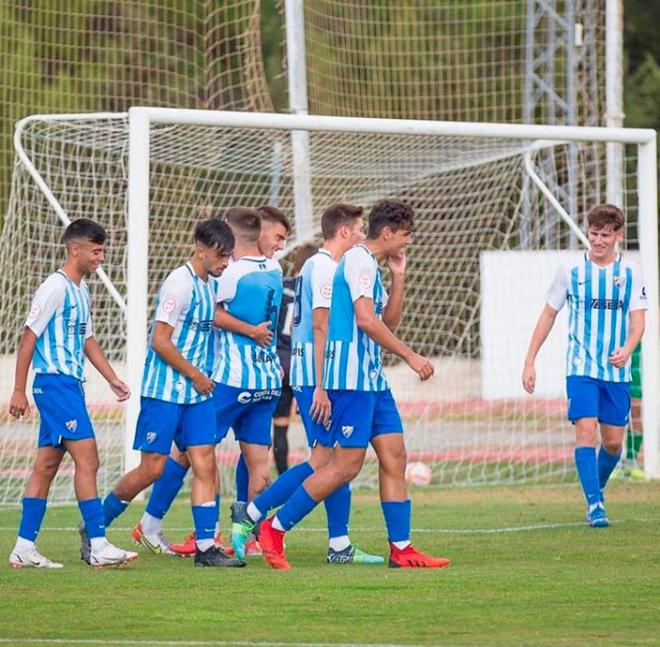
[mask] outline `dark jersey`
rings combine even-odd
[[[284,288],[278,322],[277,352],[284,372],[288,376],[290,366],[291,350],[291,332],[293,321],[293,313],[296,281],[296,277],[284,277]]]

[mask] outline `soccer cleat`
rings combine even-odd
[[[137,553],[130,551],[125,551],[113,545],[106,540],[99,549],[91,549],[89,564],[95,568],[112,567],[120,566],[137,558]]]
[[[385,560],[382,556],[369,554],[350,544],[346,549],[340,551],[336,551],[329,547],[326,560],[328,564],[366,564],[370,565],[383,564]]]
[[[240,559],[244,559],[247,552],[247,546],[253,543],[256,544],[255,540],[250,541],[250,536],[255,524],[248,519],[241,522],[232,522],[231,539],[231,544],[235,552],[235,555]]]
[[[260,545],[258,539],[252,538],[246,542],[245,547],[245,553],[247,557],[254,556],[262,556],[263,552]]]
[[[247,562],[230,556],[218,546],[214,545],[205,551],[196,550],[194,562],[194,567],[216,567],[237,568],[244,567]]]
[[[272,525],[272,518],[262,522],[259,537],[259,541],[264,559],[271,568],[278,570],[291,570],[291,566],[286,559],[284,552],[284,532],[274,529]]]
[[[10,566],[14,568],[25,568],[23,567],[50,569],[58,569],[63,568],[63,564],[54,562],[39,553],[36,549],[24,551],[17,551],[15,550],[10,554],[9,561]]]
[[[175,554],[182,556],[190,557],[196,555],[196,541],[195,532],[193,532],[186,537],[182,543],[176,544],[170,544],[170,550]],[[224,545],[222,536],[219,532],[215,537],[215,545],[228,555],[233,557],[234,553],[234,549],[232,547]]]
[[[633,480],[640,480],[642,481],[646,479],[645,471],[635,464],[624,464],[622,470],[624,475],[629,478]]]
[[[131,532],[131,538],[133,542],[146,548],[154,554],[173,555],[178,554],[170,549],[170,543],[166,538],[162,529],[153,534],[148,534],[144,533],[141,523],[137,523]]]
[[[409,544],[406,548],[402,549],[397,548],[394,544],[390,543],[391,551],[389,561],[389,568],[440,568],[448,566],[451,560],[444,558],[436,558],[425,554],[415,549],[413,545]]]
[[[609,521],[604,507],[602,503],[597,503],[588,508],[586,519],[587,519],[587,523],[590,527],[599,528],[609,527]]]

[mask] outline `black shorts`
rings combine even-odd
[[[288,418],[290,415],[293,398],[293,393],[289,381],[288,373],[283,378],[280,400],[273,415],[274,418]]]

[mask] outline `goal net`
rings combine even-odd
[[[139,397],[140,370],[128,371],[136,349],[143,354],[145,339],[127,340],[127,320],[147,322],[157,289],[167,273],[185,261],[191,249],[191,230],[197,220],[236,205],[276,204],[296,220],[290,248],[304,241],[300,232],[318,233],[320,215],[329,202],[344,201],[369,207],[376,199],[396,196],[415,207],[414,243],[409,250],[406,307],[400,335],[412,348],[432,358],[437,375],[422,385],[399,359],[387,356],[387,374],[403,415],[409,458],[430,464],[435,482],[444,484],[534,482],[574,479],[572,456],[574,433],[565,416],[564,381],[565,323],[561,319],[538,359],[538,394],[530,398],[519,385],[522,359],[547,288],[562,255],[580,253],[579,239],[562,218],[543,188],[546,183],[565,187],[569,160],[576,160],[575,222],[578,226],[589,207],[605,200],[605,142],[575,140],[578,129],[566,130],[564,141],[505,135],[520,127],[476,125],[477,136],[465,136],[466,124],[451,124],[145,109],[150,146],[130,145],[128,115],[34,117],[20,123],[19,148],[24,156],[15,163],[10,204],[1,236],[0,403],[6,405],[12,389],[16,346],[32,294],[42,279],[63,261],[62,216],[95,218],[108,230],[110,239],[104,271],[118,298],[95,276],[91,281],[96,335],[120,374],[134,385],[133,401]],[[86,395],[97,433],[101,458],[100,491],[107,492],[126,467],[125,441],[133,436],[133,421],[92,368],[88,369]],[[657,231],[654,224],[655,195],[640,194],[638,177],[655,178],[653,154],[640,162],[637,145],[625,145],[624,208],[628,217],[624,248],[646,268],[657,253]],[[0,503],[18,502],[33,457],[38,421],[35,409],[21,421],[10,420],[3,405],[0,417]],[[237,447],[226,439],[218,450],[225,491],[232,489]],[[140,227],[148,228],[148,244],[138,252],[147,262],[147,275],[132,274],[131,239]],[[73,500],[72,465],[66,462],[51,491],[54,500]],[[143,171],[146,204],[128,204],[140,166]],[[294,420],[290,437],[294,459],[305,456],[300,423]],[[292,136],[309,126],[303,162],[292,152]],[[358,483],[374,487],[378,472],[371,454]],[[137,311],[128,297],[142,289],[147,297],[146,308]],[[657,307],[657,277],[647,277],[651,308]],[[653,408],[649,407],[649,430],[658,431]],[[630,131],[617,130],[612,138],[626,132],[627,141],[636,141]],[[657,362],[657,349],[648,348],[648,357]],[[651,378],[644,390],[658,388]],[[651,331],[658,320],[650,316]]]

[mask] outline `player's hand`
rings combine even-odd
[[[29,412],[30,408],[27,398],[24,392],[18,390],[14,390],[11,396],[9,406],[9,412],[13,417],[18,418]]]
[[[612,364],[615,368],[620,368],[624,367],[628,360],[630,356],[631,352],[624,347],[619,348],[615,349],[608,359],[609,364]]]
[[[118,378],[114,378],[113,380],[109,381],[109,385],[112,390],[117,396],[117,401],[120,402],[126,401],[130,396],[130,390],[127,384],[122,381]]]
[[[525,364],[522,376],[522,383],[523,387],[528,394],[533,394],[535,390],[535,386],[536,374],[534,365]]]
[[[214,389],[214,383],[207,375],[200,371],[198,371],[192,378],[193,387],[194,387],[196,391],[202,395],[208,395],[212,393]]]
[[[388,257],[387,261],[387,265],[389,269],[392,274],[401,275],[405,274],[406,264],[406,255],[404,249],[399,255],[393,256]]]
[[[434,373],[434,368],[430,361],[424,357],[414,352],[411,357],[406,360],[411,369],[417,373],[421,381],[427,381]]]
[[[261,346],[266,347],[271,344],[273,337],[273,333],[270,329],[271,321],[265,321],[260,324],[253,326],[253,330],[249,337]]]
[[[310,414],[313,420],[318,423],[323,425],[327,428],[329,425],[331,414],[331,404],[327,392],[322,388],[316,385],[313,395],[312,405],[310,409]]]

